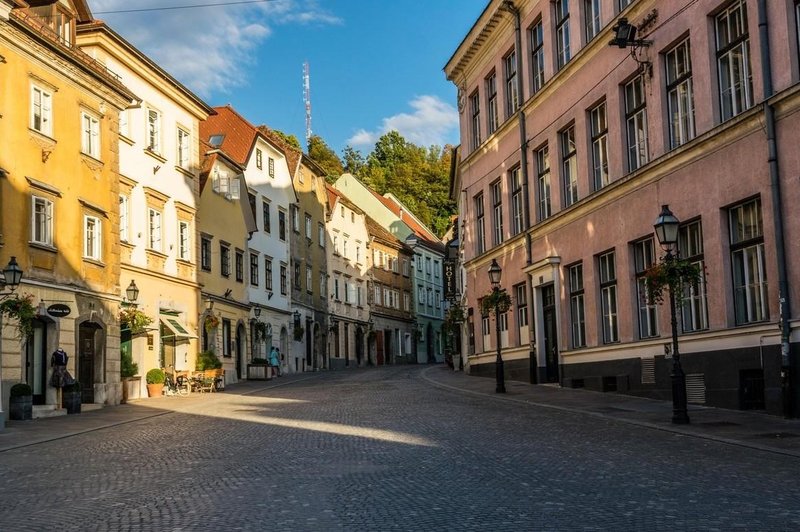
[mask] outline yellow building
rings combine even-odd
[[[49,386],[50,354],[60,346],[70,355],[68,369],[82,384],[82,402],[117,404],[120,398],[118,314],[119,309],[120,249],[118,241],[119,168],[117,127],[120,111],[138,102],[135,95],[114,76],[75,46],[75,24],[93,20],[86,2],[62,0],[37,7],[25,7],[15,0],[0,0],[0,138],[4,139],[0,160],[0,263],[5,264],[15,255],[25,274],[17,293],[27,295],[39,311],[30,336],[20,339],[12,320],[6,320],[0,347],[0,396],[7,405],[9,385],[19,381],[32,385],[35,405],[55,405],[57,397],[56,389]],[[62,313],[47,311],[52,305],[61,305]]]

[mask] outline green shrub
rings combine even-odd
[[[164,371],[159,368],[153,368],[147,372],[146,377],[146,384],[163,384],[165,381],[165,375]]]
[[[255,364],[253,365],[260,364],[264,365],[268,364],[268,363],[267,359],[263,358],[254,358],[251,360],[251,364]]]
[[[197,357],[196,368],[197,371],[201,371],[213,369],[217,369],[222,368],[222,362],[216,355],[213,351],[204,351],[199,353]]]
[[[28,384],[24,383],[17,383],[12,386],[10,390],[10,397],[32,396],[32,388]]]
[[[122,379],[129,378],[135,376],[138,372],[138,365],[134,361],[133,363],[132,354],[126,349],[121,351],[121,366],[120,373]]]

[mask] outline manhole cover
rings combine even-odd
[[[735,422],[727,421],[714,421],[710,422],[705,422],[697,423],[697,425],[712,427],[725,427],[740,426],[740,424]]]
[[[767,433],[755,435],[756,438],[771,439],[776,439],[793,438],[800,437],[800,434],[795,433],[783,432],[778,432],[776,433]]]

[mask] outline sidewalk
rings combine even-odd
[[[518,402],[534,406],[582,414],[658,430],[796,457],[800,459],[800,419],[789,420],[757,412],[730,410],[694,405],[689,405],[690,425],[672,425],[672,403],[612,393],[597,392],[580,389],[561,388],[557,385],[532,385],[524,382],[506,381],[507,394],[495,394],[495,379],[469,376],[461,372],[455,372],[446,366],[427,367],[422,373],[423,378],[435,386],[463,393],[485,396],[493,400]]]

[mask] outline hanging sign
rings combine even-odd
[[[58,303],[50,305],[47,309],[47,313],[51,316],[56,317],[63,317],[68,316],[71,312],[70,307],[65,304]]]

